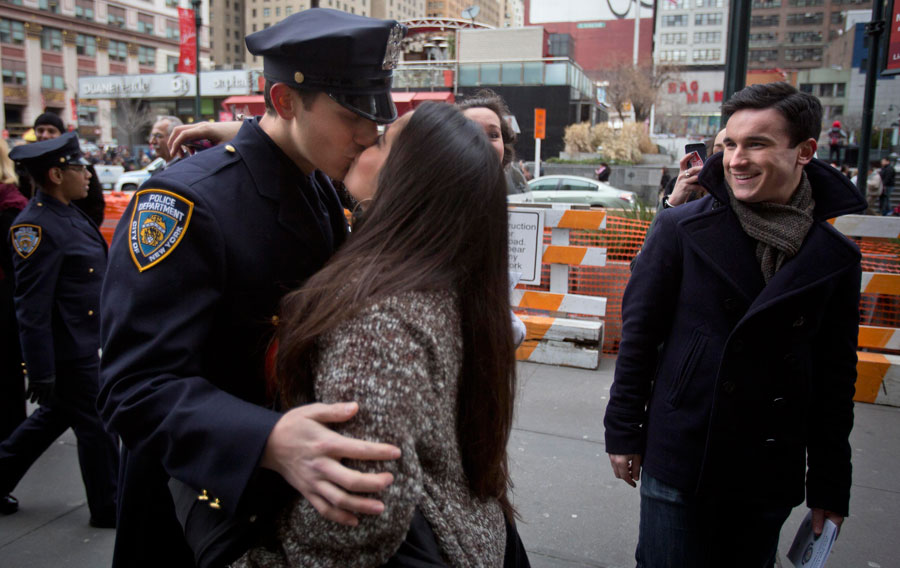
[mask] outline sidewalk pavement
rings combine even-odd
[[[526,363],[519,364],[520,388],[516,423],[510,444],[515,500],[522,519],[519,529],[534,568],[634,567],[633,552],[636,543],[639,506],[639,492],[613,477],[604,448],[602,420],[616,360],[604,358],[598,372]],[[0,566],[7,568],[71,567],[76,568],[101,568],[109,566],[115,531],[91,528],[78,468],[74,435],[69,431],[38,461],[13,494],[21,500],[20,512],[0,519]],[[828,564],[833,567],[886,568],[896,566],[900,551],[896,530],[900,514],[900,409],[857,403],[856,424],[851,439],[855,468],[850,517],[845,523]],[[783,557],[807,509],[798,506],[784,526],[780,548]]]

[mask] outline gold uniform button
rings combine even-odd
[[[213,509],[217,510],[221,509],[221,506],[220,501],[217,497],[213,502],[209,503],[209,507]]]
[[[304,77],[303,73],[299,71],[296,71],[294,75],[294,79],[297,84],[301,84],[303,83],[305,78]]]
[[[24,367],[26,366],[25,362],[21,362],[21,366]]]
[[[209,498],[207,490],[203,489],[205,490],[202,490],[202,494],[197,497],[198,501],[207,501]]]
[[[22,370],[23,374],[27,374],[27,370],[25,369]]]
[[[88,313],[89,316],[93,316],[94,315],[94,311],[93,310],[89,310]]]
[[[43,203],[42,202],[39,202],[38,201],[37,206],[42,207],[43,205]]]
[[[89,273],[93,273],[94,272],[94,268],[90,267],[88,270]]]
[[[230,153],[234,153],[235,151],[235,147],[229,144],[225,146],[225,150]]]
[[[277,315],[273,315],[271,318],[271,323],[276,326],[278,325],[279,321],[279,316]]]

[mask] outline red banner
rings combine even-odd
[[[195,31],[194,10],[185,8],[178,8],[179,18],[180,44],[180,57],[177,69],[178,73],[185,73],[196,74],[196,42],[197,40]]]
[[[887,13],[888,21],[887,33],[888,37],[887,46],[888,44],[885,66],[885,71],[892,73],[900,73],[900,0],[894,0],[891,12]]]

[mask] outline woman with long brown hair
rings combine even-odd
[[[390,127],[385,136],[358,158],[346,180],[349,188],[366,178],[365,169],[377,173],[377,189],[364,223],[324,268],[301,289],[284,298],[278,333],[277,377],[284,402],[291,406],[312,402],[358,401],[360,414],[334,429],[348,436],[391,443],[402,449],[400,460],[378,464],[354,461],[347,466],[364,471],[389,470],[395,481],[380,496],[386,507],[382,515],[362,517],[357,527],[340,526],[323,519],[308,502],[299,497],[280,519],[275,546],[251,550],[238,564],[254,566],[379,566],[399,549],[416,514],[423,516],[434,532],[442,556],[451,566],[502,566],[506,541],[505,520],[515,514],[506,494],[510,486],[506,449],[512,422],[515,387],[514,349],[508,306],[506,188],[498,157],[479,127],[450,105],[426,103]]]

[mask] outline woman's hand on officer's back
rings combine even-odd
[[[168,146],[172,158],[184,157],[190,154],[187,145],[194,141],[207,140],[215,144],[219,144],[231,140],[236,136],[244,121],[230,121],[228,122],[200,122],[176,126],[169,138]]]
[[[616,478],[621,479],[633,487],[636,487],[636,483],[640,478],[642,454],[629,454],[623,455],[609,454],[610,462]]]
[[[357,403],[342,403],[330,404],[314,403],[290,410],[278,421],[269,436],[260,466],[276,471],[305,497],[324,518],[352,527],[358,524],[357,514],[379,515],[385,508],[381,501],[348,493],[378,493],[394,482],[391,473],[364,473],[347,468],[339,462],[345,458],[363,460],[381,461],[397,459],[401,454],[399,448],[391,445],[363,441],[341,436],[330,429],[324,424],[347,421],[358,412]]]

